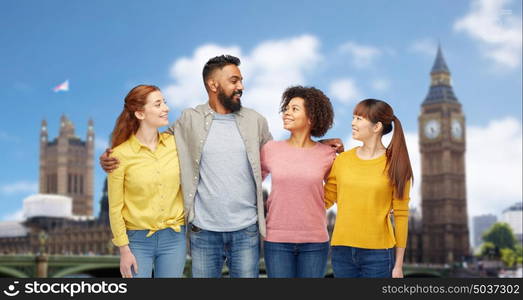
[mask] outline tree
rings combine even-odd
[[[503,248],[502,250],[501,248],[501,259],[506,266],[510,268],[511,267],[515,264],[517,260],[517,256],[515,251],[511,249],[507,248]]]
[[[515,251],[516,240],[512,231],[508,224],[504,223],[495,223],[488,231],[483,234],[483,239],[485,242],[489,242],[493,244],[498,250],[502,249],[507,248]]]
[[[493,243],[489,242],[486,242],[481,245],[480,254],[480,256],[489,260],[492,260],[500,257],[500,252]]]
[[[516,248],[515,252],[516,254],[516,263],[521,265],[523,262],[523,247],[521,245],[517,245]]]

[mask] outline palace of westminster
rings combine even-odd
[[[94,137],[93,123],[90,119],[85,141],[76,136],[72,122],[62,115],[59,136],[52,140],[48,140],[47,123],[43,120],[40,131],[40,142],[39,194],[24,199],[25,222],[0,222],[0,255],[11,254],[36,254],[43,238],[46,242],[48,254],[84,255],[110,255],[118,253],[111,242],[112,236],[109,224],[107,187],[105,183],[98,216],[93,217],[93,184],[94,152]],[[421,156],[421,215],[412,212],[409,218],[409,235],[405,263],[447,264],[466,260],[470,255],[465,176],[465,119],[460,104],[453,91],[450,73],[439,47],[430,75],[431,81],[428,93],[421,105],[419,119],[419,140]],[[335,214],[329,211],[328,224],[330,234],[334,226]]]

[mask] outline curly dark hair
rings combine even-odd
[[[229,65],[234,65],[239,66],[241,62],[240,59],[234,56],[230,55],[220,55],[222,56],[217,56],[212,58],[208,60],[203,69],[202,74],[205,86],[207,87],[206,81],[212,72],[217,69],[221,69],[226,66]]]
[[[329,98],[320,90],[313,87],[293,86],[286,89],[283,94],[280,106],[280,112],[283,112],[291,100],[296,97],[304,98],[304,103],[308,119],[311,121],[311,135],[315,137],[321,137],[325,135],[327,131],[333,126],[334,113],[333,108]]]

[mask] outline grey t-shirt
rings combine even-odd
[[[195,199],[195,217],[193,221],[194,225],[206,230],[222,232],[235,231],[245,228],[257,222],[256,187],[252,171],[248,159],[244,143],[238,129],[234,114],[215,114],[202,152],[200,166],[200,176]]]

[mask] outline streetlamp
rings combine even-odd
[[[41,255],[45,255],[46,251],[46,243],[48,239],[49,236],[48,235],[45,231],[41,230],[38,236],[39,242],[39,254]]]
[[[48,235],[45,231],[41,230],[38,236],[39,244],[39,252],[36,258],[36,277],[41,278],[46,278],[48,274],[48,258],[46,252],[46,243],[48,239]]]

